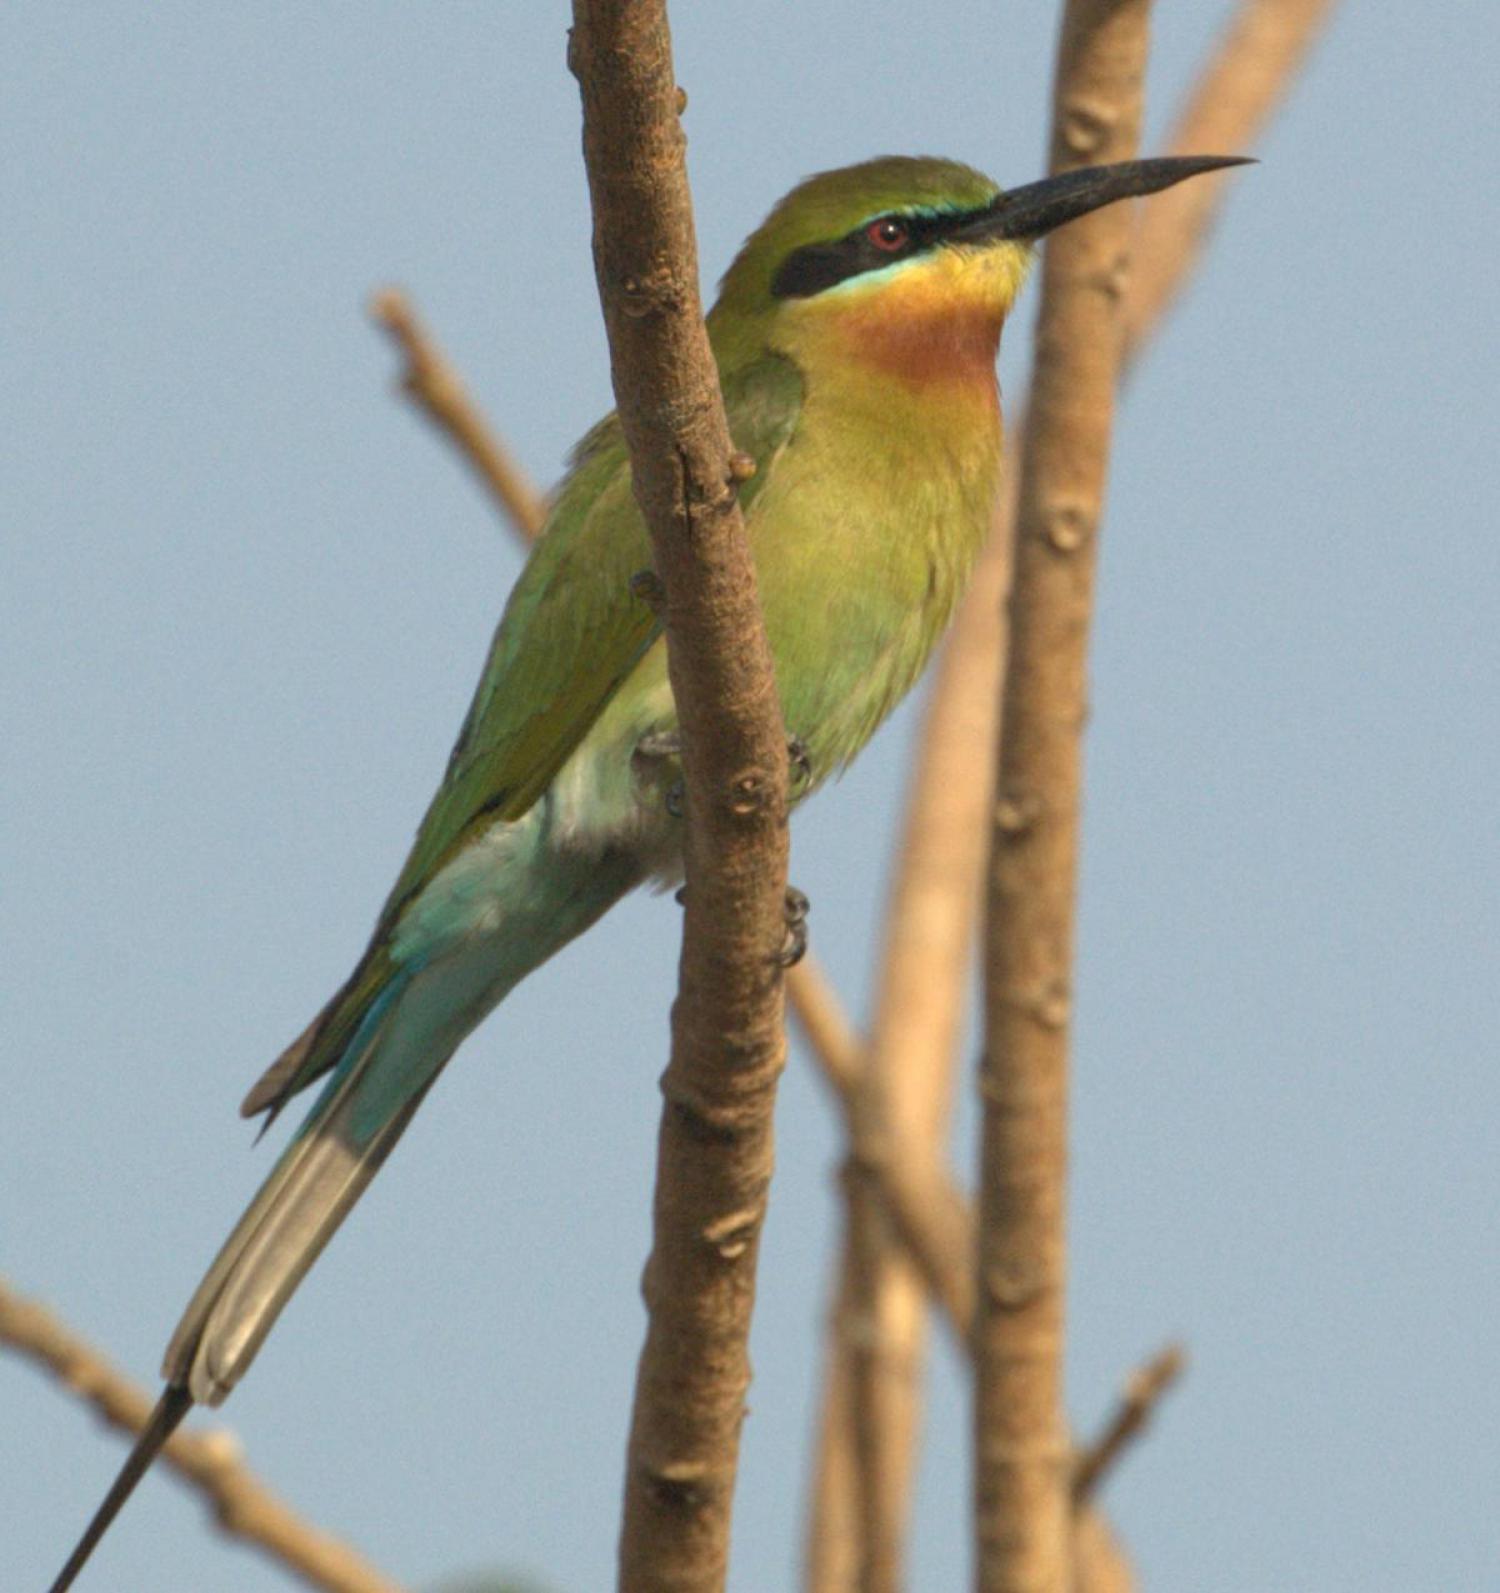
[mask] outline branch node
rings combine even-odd
[[[658,1462],[642,1459],[639,1463],[640,1470],[655,1497],[665,1508],[686,1513],[696,1512],[704,1507],[717,1491],[710,1466],[703,1462],[686,1460]]]
[[[1065,555],[1078,552],[1085,546],[1093,534],[1096,526],[1096,513],[1092,506],[1080,500],[1060,498],[1040,508],[1038,529],[1042,539],[1052,550]]]
[[[1119,119],[1119,106],[1113,102],[1077,94],[1061,107],[1059,131],[1063,144],[1073,155],[1083,158],[1097,154],[1113,131]]]
[[[725,1260],[733,1260],[743,1255],[757,1235],[763,1214],[763,1207],[752,1207],[729,1213],[708,1225],[703,1232],[704,1241]]]
[[[1045,803],[1038,794],[1031,792],[1009,792],[1001,796],[994,809],[994,823],[1006,840],[1018,840],[1032,830],[1045,812]]]
[[[984,1266],[982,1273],[986,1297],[1004,1312],[1020,1311],[1034,1302],[1047,1287],[1047,1271],[1038,1259],[1019,1254],[1011,1254]]]

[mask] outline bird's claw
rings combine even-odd
[[[808,934],[807,921],[810,905],[807,895],[794,886],[788,886],[784,899],[785,941],[773,960],[783,969],[791,968],[801,961],[808,948]]]
[[[793,735],[788,739],[787,750],[789,765],[788,797],[795,800],[806,793],[812,783],[813,771],[809,750],[800,736]]]
[[[680,735],[674,730],[648,732],[637,740],[632,753],[632,764],[643,792],[653,789],[661,792],[661,800],[666,811],[672,818],[682,818],[685,807],[685,786],[680,777],[662,787],[661,765],[679,756],[681,751]]]
[[[805,956],[808,946],[807,918],[810,908],[809,898],[795,886],[787,886],[784,899],[785,938],[781,948],[773,956],[772,961],[781,968],[786,969],[796,965]],[[674,900],[680,905],[686,905],[688,891],[685,884],[674,893]]]

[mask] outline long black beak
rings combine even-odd
[[[984,214],[970,218],[944,241],[954,242],[1008,239],[1033,240],[1096,209],[1119,200],[1153,194],[1195,175],[1254,162],[1240,156],[1190,156],[1155,158],[1082,168],[1050,177],[1001,194]]]

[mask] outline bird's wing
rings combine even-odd
[[[384,908],[372,942],[349,980],[314,1023],[253,1088],[241,1109],[246,1115],[279,1105],[335,1064],[391,973],[388,939],[403,909],[479,829],[497,820],[517,820],[536,802],[661,630],[654,608],[631,588],[631,577],[651,567],[649,538],[632,492],[628,458],[617,419],[612,414],[583,439],[544,530],[509,598],[446,771]],[[801,377],[790,361],[768,354],[725,379],[725,402],[736,447],[754,457],[758,469],[742,488],[741,503],[750,508],[776,455],[792,436],[801,404]]]
[[[653,608],[631,589],[631,578],[652,564],[648,537],[632,493],[626,451],[612,416],[586,438],[544,530],[506,604],[472,702],[445,771],[381,917],[385,928],[458,850],[478,825],[519,818],[533,805],[660,631]]]

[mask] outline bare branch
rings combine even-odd
[[[840,1107],[847,1115],[864,1061],[863,1046],[825,973],[809,954],[787,973],[787,994],[800,1030]]]
[[[1068,1590],[1072,1582],[1070,1455],[1062,1404],[1065,1238],[1067,1068],[1082,727],[1096,532],[1102,503],[1120,338],[1119,301],[1131,216],[1123,207],[1107,207],[1061,231],[1046,250],[1035,369],[1019,491],[1009,666],[1005,680],[986,930],[986,1056],[982,1072],[983,1126],[975,1399],[977,1586],[986,1592]],[[1147,0],[1069,0],[1064,12],[1054,95],[1051,170],[1130,158],[1138,137],[1148,18]]]
[[[1237,152],[1251,144],[1288,89],[1334,8],[1334,0],[1244,0],[1225,32],[1215,56],[1202,73],[1168,140],[1167,154]],[[1226,193],[1224,177],[1212,174],[1169,190],[1142,206],[1124,315],[1125,363],[1132,363],[1143,343],[1171,305],[1198,257]]]
[[[400,380],[403,390],[449,439],[501,505],[512,522],[529,541],[538,535],[546,518],[546,502],[487,426],[455,367],[450,364],[420,324],[407,296],[396,288],[377,291],[370,301],[370,315],[387,330],[406,361]]]
[[[915,994],[911,1003],[890,1001],[911,1015],[902,1042],[891,1041],[904,1080],[932,1091],[934,1113],[950,1086],[935,1061],[946,1043],[967,962],[961,925],[970,919],[973,883],[956,869],[966,823],[973,823],[970,845],[982,845],[984,826],[971,818],[989,812],[993,765],[970,755],[996,705],[993,682],[1000,672],[1006,630],[1000,594],[1009,573],[1015,502],[1012,492],[1000,503],[996,531],[960,610],[935,684],[913,785],[879,989],[889,991],[904,969]],[[1238,151],[1249,145],[1284,92],[1331,8],[1331,0],[1245,0],[1213,59],[1205,66],[1179,117],[1166,152]],[[1127,283],[1124,310],[1131,362],[1144,352],[1197,261],[1222,201],[1219,178],[1181,185],[1140,205],[1134,269]],[[850,1419],[849,1376],[833,1343],[825,1398],[819,1478],[809,1530],[809,1565],[818,1564],[816,1546],[831,1528],[817,1501],[832,1494],[825,1466],[845,1464],[829,1429]],[[972,1227],[956,1229],[948,1246],[928,1245],[926,1277],[938,1276],[934,1261],[947,1253],[967,1257],[972,1247]],[[820,1579],[809,1573],[808,1589],[819,1593],[851,1585],[836,1573]],[[903,1134],[890,1125],[891,1161],[910,1155]],[[915,1415],[888,1405],[909,1436],[915,1433]],[[919,842],[938,835],[947,839],[935,852]],[[828,1026],[839,1015],[823,1012],[811,1028]],[[945,1202],[964,1224],[971,1222],[967,1209]],[[1129,1576],[1111,1567],[1104,1579],[1110,1585]],[[877,1297],[895,1285],[883,1279],[873,1286]],[[956,1298],[954,1290],[937,1289],[937,1300]],[[1085,1534],[1079,1541],[1096,1546],[1103,1539]],[[896,904],[919,901],[918,913]],[[885,1174],[878,1185],[888,1203]]]
[[[610,343],[615,396],[662,586],[670,677],[682,734],[687,809],[684,941],[659,1143],[653,1248],[643,1284],[649,1315],[629,1447],[619,1581],[622,1590],[710,1590],[723,1586],[739,1432],[750,1375],[746,1349],[758,1246],[772,1168],[772,1105],[784,1058],[781,976],[776,958],[785,930],[787,753],[750,557],[730,474],[731,443],[697,294],[697,263],[666,12],[662,0],[575,0],[570,60],[583,96],[585,158],[595,219],[595,265]]]
[[[223,1428],[201,1434],[180,1430],[169,1439],[162,1453],[166,1465],[201,1494],[221,1531],[254,1546],[301,1577],[308,1585],[334,1593],[400,1593],[399,1587],[346,1544],[307,1523],[263,1485],[244,1464],[236,1438]],[[20,1296],[0,1281],[0,1342],[42,1367],[87,1404],[108,1425],[134,1438],[144,1429],[156,1399],[121,1373],[47,1309]]]
[[[1128,1445],[1145,1430],[1163,1396],[1180,1377],[1186,1366],[1186,1353],[1180,1345],[1171,1344],[1134,1372],[1127,1381],[1120,1401],[1105,1428],[1094,1442],[1077,1455],[1072,1484],[1074,1509],[1082,1508],[1095,1496],[1104,1478]]]

